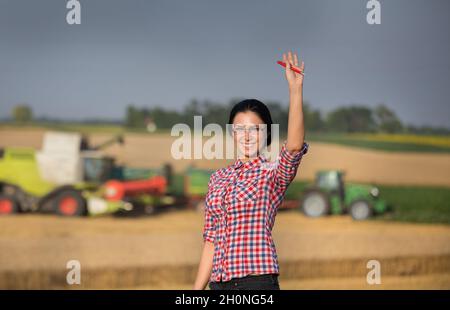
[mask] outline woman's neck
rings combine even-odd
[[[242,162],[245,162],[250,161],[258,157],[259,155],[259,151],[255,156],[251,157],[250,156],[246,156],[244,155],[243,157],[239,158]]]

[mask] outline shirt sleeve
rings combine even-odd
[[[299,165],[303,156],[308,152],[309,144],[306,142],[304,142],[301,150],[292,154],[286,149],[286,141],[282,146],[279,157],[278,157],[276,166],[275,175],[275,181],[279,190],[283,193],[285,192],[288,186],[296,176]]]
[[[209,204],[208,206],[207,199],[205,199],[204,218],[203,237],[204,241],[207,241],[213,243],[215,238],[216,226],[216,218],[211,214]],[[209,194],[209,190],[214,181],[214,173],[210,178],[208,185],[208,191],[207,195]]]

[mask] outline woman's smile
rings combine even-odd
[[[250,148],[256,145],[256,141],[241,141],[240,144],[247,148]]]

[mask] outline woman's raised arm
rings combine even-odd
[[[289,105],[288,128],[286,146],[287,151],[292,154],[298,152],[302,149],[305,135],[304,130],[303,105],[302,101],[303,83],[303,74],[296,73],[291,68],[292,65],[302,72],[304,71],[304,61],[299,65],[297,54],[293,53],[289,51],[287,55],[283,53],[283,60],[286,64],[285,73],[289,88]]]

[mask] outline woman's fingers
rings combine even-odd
[[[294,68],[300,70],[302,73],[304,70],[304,63],[302,60],[300,66],[297,54],[290,51],[287,53],[283,53],[282,60],[283,58],[283,61],[286,65],[286,72],[287,72]]]
[[[284,52],[283,54],[283,62],[286,64],[285,69],[286,73],[290,71],[290,67],[289,63],[288,58]]]
[[[295,64],[294,63],[292,55],[292,53],[290,50],[288,53],[288,60],[291,65]]]
[[[297,66],[298,68],[298,58],[296,53],[294,53],[294,66]]]

